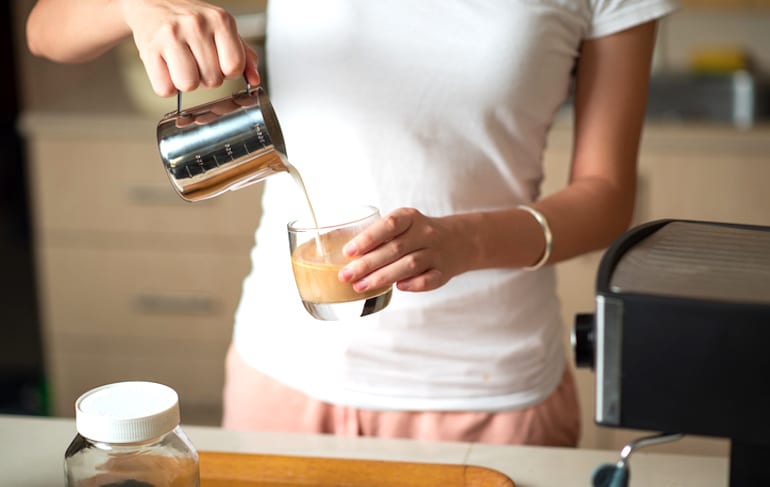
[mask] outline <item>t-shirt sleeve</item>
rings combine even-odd
[[[679,5],[678,0],[591,0],[592,12],[592,18],[586,38],[591,39],[609,35],[664,16],[676,10]]]

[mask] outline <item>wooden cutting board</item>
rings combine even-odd
[[[340,487],[515,487],[514,482],[502,473],[485,467],[449,464],[439,464],[311,457],[213,452],[199,452],[200,459],[201,487]]]

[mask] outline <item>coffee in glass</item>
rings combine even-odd
[[[292,266],[297,287],[304,306],[311,315],[320,320],[337,320],[365,316],[376,312],[386,307],[391,299],[392,285],[360,293],[355,291],[350,283],[341,282],[338,278],[339,271],[352,260],[342,253],[343,246],[355,236],[380,218],[379,209],[369,206],[329,210],[318,213],[328,220],[316,226],[310,221],[296,220],[288,224]],[[327,225],[329,218],[333,218],[333,223]]]

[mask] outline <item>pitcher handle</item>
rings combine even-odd
[[[177,89],[177,107],[176,114],[179,115],[181,114],[182,96],[182,91]],[[254,88],[249,82],[244,71],[243,78],[246,88],[246,92],[250,94]]]

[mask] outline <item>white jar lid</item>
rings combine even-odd
[[[158,383],[134,381],[110,384],[95,388],[80,396],[76,402],[76,427],[79,434],[93,441],[112,443],[124,443],[143,442],[160,437],[174,429],[180,422],[180,417],[177,394],[172,388]]]

